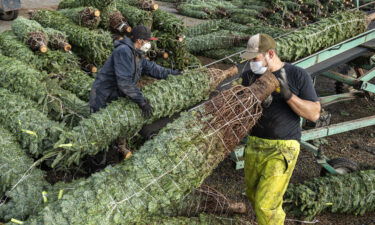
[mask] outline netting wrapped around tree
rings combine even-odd
[[[159,6],[154,0],[115,0],[117,4],[117,2],[124,3],[137,7],[144,10],[152,10],[150,11],[156,10],[160,7]]]
[[[19,17],[13,21],[12,24],[12,29],[19,39],[28,44],[28,45],[33,51],[47,52],[48,38],[48,37],[45,33],[44,29],[40,24],[35,21],[30,20],[23,17]]]
[[[176,39],[178,36],[182,36],[185,32],[185,26],[182,20],[178,18],[174,15],[171,13],[164,11],[160,10],[156,10],[158,11],[153,12],[153,29],[154,29],[167,33],[172,36],[175,36]]]
[[[98,27],[101,20],[100,17],[101,14],[99,10],[95,8],[91,7],[78,7],[76,8],[60,9],[58,12],[74,21],[77,24],[81,26],[90,28],[91,29],[95,29]]]
[[[375,189],[375,170],[369,170],[344,175],[323,177],[304,182],[303,184],[290,185],[285,195],[284,206],[287,210],[297,216],[303,217],[310,219],[323,212],[342,213],[350,213],[356,215],[362,215],[366,212],[375,211],[375,201],[374,197]]]
[[[246,49],[245,47],[231,47],[233,48],[223,49],[216,49],[205,51],[204,50],[201,54],[206,57],[219,60],[220,59],[222,59],[231,55],[242,51]],[[241,62],[244,60],[239,56],[241,55],[237,54],[222,61],[224,63],[232,64],[236,64]]]
[[[320,50],[334,45],[366,31],[368,21],[365,14],[359,11],[349,11],[347,12],[342,12],[330,18],[323,19],[317,23],[309,25],[299,30],[293,32],[287,35],[277,39],[277,47],[278,55],[285,61],[291,62],[314,53]]]
[[[78,126],[69,131],[62,134],[59,142],[55,145],[58,155],[55,164],[62,160],[61,165],[70,165],[73,163],[79,163],[82,158],[87,155],[94,155],[98,153],[109,146],[112,141],[116,140],[119,136],[131,137],[141,129],[143,125],[148,124],[160,118],[170,116],[196,104],[209,97],[209,95],[217,86],[223,80],[238,73],[235,67],[226,71],[222,71],[217,69],[200,69],[188,71],[180,76],[170,76],[165,80],[161,80],[145,87],[142,91],[145,98],[147,98],[154,109],[152,117],[146,120],[143,117],[140,109],[136,104],[127,99],[121,99],[113,102],[103,109],[80,122]],[[63,145],[62,149],[58,146]]]
[[[68,40],[67,35],[63,32],[50,28],[45,28],[45,32],[48,36],[49,41],[48,44],[51,49],[56,50],[70,51],[72,47],[68,42]]]
[[[100,26],[105,29],[110,31],[114,33],[119,33],[117,34],[123,35],[132,31],[132,29],[127,20],[122,14],[120,11],[118,11],[114,5],[111,5],[103,9],[101,17],[102,18]]]
[[[226,48],[229,46],[245,46],[249,38],[249,35],[243,33],[221,30],[223,31],[214,32],[209,34],[197,36],[198,37],[191,37],[186,39],[186,44],[188,48],[188,50],[192,53],[197,53],[208,50],[215,49]]]
[[[15,35],[11,31],[7,31],[0,34],[0,47],[3,51],[3,54],[9,57],[12,57],[25,63],[32,67],[34,67],[39,70],[44,70],[50,73],[51,78],[55,77],[63,88],[70,91],[83,100],[88,100],[90,90],[94,79],[87,75],[87,74],[80,70],[79,59],[76,55],[60,51],[49,51],[43,54],[39,53],[34,54],[24,43],[16,39]]]
[[[91,6],[99,9],[100,10],[104,9],[106,7],[114,2],[116,0],[62,0],[59,4],[58,8],[60,9],[69,8],[75,8],[85,6]]]
[[[127,20],[129,24],[133,27],[137,26],[138,25],[143,25],[147,27],[151,28],[153,23],[152,18],[152,14],[151,12],[142,10],[137,8],[138,7],[131,6],[120,0],[116,0],[116,7],[122,14]]]
[[[45,150],[51,148],[56,141],[57,141],[60,134],[63,130],[63,126],[56,122],[49,120],[45,114],[39,111],[40,107],[34,102],[18,94],[12,93],[6,89],[0,88],[0,97],[2,104],[0,104],[0,124],[12,132],[20,143],[22,148],[26,149],[27,153],[35,155],[43,154]]]
[[[185,113],[161,130],[159,134],[144,144],[131,159],[99,172],[87,179],[79,182],[71,189],[66,191],[62,199],[47,205],[42,211],[28,220],[26,224],[49,224],[53,222],[60,224],[121,224],[130,224],[143,219],[147,215],[158,215],[179,203],[185,195],[201,185],[205,178],[209,176],[214,168],[220,163],[249,131],[261,115],[261,102],[277,88],[278,82],[272,73],[266,73],[250,87],[236,86],[217,95],[211,100],[197,108]]]
[[[44,172],[37,168],[33,168],[33,164],[34,162],[21,147],[17,142],[16,138],[7,130],[1,126],[0,129],[0,178],[0,198],[4,201],[0,203],[0,221],[7,221],[14,217],[22,220],[26,219],[28,215],[32,214],[37,206],[41,204],[42,200],[42,191],[50,188],[50,184],[44,179]]]
[[[32,12],[31,18],[37,21],[45,27],[50,27],[64,32],[68,35],[69,41],[74,47],[73,50],[80,56],[85,59],[89,62],[94,64],[100,66],[105,62],[110,55],[113,48],[113,44],[111,36],[109,32],[102,31],[90,30],[88,28],[82,27],[74,23],[69,19],[65,17],[59,13],[55,11],[45,10],[38,10]]]
[[[35,101],[44,106],[44,110],[50,114],[54,119],[70,120],[74,121],[89,115],[89,110],[86,103],[79,99],[72,93],[61,88],[54,82],[50,80],[45,72],[40,72],[29,66],[13,58],[0,55],[0,86],[8,89],[13,92],[21,94],[28,98],[30,98]]]

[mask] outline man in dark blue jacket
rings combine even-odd
[[[151,37],[151,31],[143,25],[134,27],[131,38],[126,37],[122,40],[115,42],[115,48],[112,54],[98,73],[90,94],[90,107],[92,112],[95,112],[102,108],[106,107],[108,103],[121,97],[127,97],[137,104],[141,108],[143,116],[147,118],[152,115],[152,108],[148,101],[143,95],[140,89],[136,86],[142,74],[150,76],[159,79],[165,79],[170,74],[177,75],[181,72],[177,70],[167,69],[155,63],[144,58],[144,53],[148,51],[151,47],[150,41],[158,39]]]

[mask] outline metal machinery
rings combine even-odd
[[[333,68],[351,61],[361,56],[375,53],[375,28],[364,33],[305,58],[298,61],[293,64],[306,69],[315,80],[322,76],[326,77],[353,87],[354,91],[323,97],[321,99],[322,107],[347,100],[351,100],[363,97],[368,97],[374,100],[375,92],[375,82],[370,82],[375,76],[375,66],[373,69],[370,63],[355,65],[356,78],[338,73],[329,70]],[[315,128],[302,131],[301,146],[313,153],[316,158],[317,163],[321,165],[325,170],[323,172],[328,172],[334,174],[340,174],[350,172],[357,167],[355,163],[345,159],[330,159],[326,157],[321,149],[307,142],[312,140],[361,128],[375,125],[375,115],[350,121],[330,125],[324,122],[330,117],[322,114],[324,118],[322,123],[317,123]],[[244,146],[239,146],[236,151],[232,154],[232,158],[236,163],[236,169],[241,169],[244,165],[243,158],[244,150]],[[369,72],[363,73],[364,69]]]
[[[21,7],[21,0],[0,0],[0,19],[8,21],[17,18],[18,14],[18,11]]]

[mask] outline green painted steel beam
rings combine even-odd
[[[361,93],[363,97],[362,91],[352,91],[354,92],[345,93],[341,94],[333,95],[322,97],[320,98],[320,102],[322,106],[326,106],[331,104],[343,101],[352,100],[361,97]]]
[[[367,91],[373,93],[375,93],[375,85],[367,82],[364,82],[361,87],[362,90]]]
[[[293,63],[293,64],[306,69],[314,65],[324,61],[335,56],[353,48],[354,48],[375,38],[375,29],[370,30],[350,39],[323,50],[305,58]]]
[[[328,71],[321,74],[321,75],[328,78],[341,82],[347,84],[351,86],[355,86],[355,85],[359,84],[360,81],[352,77],[338,73],[339,72]]]
[[[370,81],[371,80],[375,77],[375,69],[373,69],[367,73],[359,78],[359,80],[366,82]]]
[[[304,141],[312,140],[329,136],[349,131],[374,125],[375,125],[375,116],[369,116],[371,117],[367,117],[355,120],[345,122],[332,125],[324,127],[308,130],[302,131],[302,136],[301,140]]]

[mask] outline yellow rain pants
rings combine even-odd
[[[295,167],[300,149],[300,145],[298,141],[292,140],[271,140],[254,137],[248,137],[247,145],[245,149],[245,164],[244,168],[246,187],[246,194],[250,201],[256,214],[257,220],[259,225],[283,225],[286,215],[282,208],[283,197],[288,185],[293,171]]]

